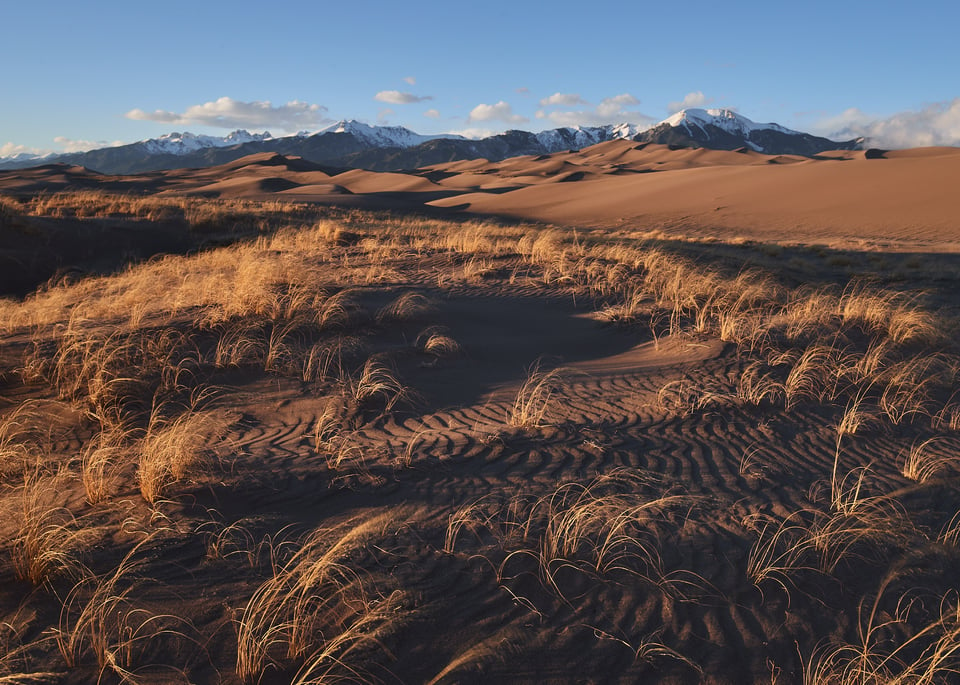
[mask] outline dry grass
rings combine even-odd
[[[434,311],[435,305],[425,295],[413,291],[409,291],[400,295],[394,300],[380,309],[376,315],[376,322],[381,323],[399,322],[415,320],[423,317]]]
[[[501,581],[512,579],[510,569],[526,560],[533,561],[543,584],[563,597],[563,588],[557,576],[569,568],[603,576],[622,572],[647,579],[666,591],[671,582],[663,568],[661,527],[678,516],[682,520],[689,516],[696,499],[685,495],[656,492],[663,487],[656,477],[619,470],[607,475],[598,477],[586,485],[574,482],[560,486],[551,493],[539,498],[517,496],[503,507],[491,500],[481,500],[461,508],[450,517],[444,550],[452,554],[463,531],[470,530],[479,535],[491,535],[505,554],[494,566]]]
[[[462,352],[460,344],[452,337],[448,333],[444,327],[434,326],[421,331],[418,335],[414,344],[417,350],[425,354],[438,358],[447,358],[459,356]]]
[[[435,676],[427,682],[427,685],[439,685],[446,682],[457,682],[457,673],[475,671],[478,666],[489,662],[505,660],[513,649],[511,647],[521,639],[518,629],[506,628],[499,631],[493,635],[465,648],[453,657],[449,663]]]
[[[387,513],[359,521],[353,521],[336,531],[318,530],[306,539],[298,552],[255,591],[244,609],[238,624],[237,675],[246,682],[257,682],[267,668],[272,667],[292,675],[292,683],[328,682],[333,679],[368,679],[371,675],[361,662],[351,662],[355,652],[377,645],[378,637],[396,627],[396,611],[402,599],[398,593],[383,597],[371,592],[372,581],[346,563],[347,557],[370,539],[382,534],[395,517]]]
[[[949,446],[945,449],[938,449],[938,438],[933,437],[911,446],[905,458],[901,471],[903,475],[911,480],[923,483],[935,477],[955,470],[958,463],[958,456]]]
[[[752,516],[743,522],[745,526],[756,531],[757,539],[751,547],[747,560],[746,573],[756,586],[760,587],[769,582],[775,583],[789,596],[794,586],[794,577],[798,571],[814,569],[807,558],[812,549],[808,536],[809,523],[803,520],[802,513],[792,515],[779,522],[760,516]]]
[[[81,556],[90,541],[90,532],[81,525],[70,510],[62,505],[61,492],[65,491],[74,476],[64,469],[53,474],[47,474],[38,469],[24,477],[22,484],[15,488],[8,502],[12,501],[11,510],[5,513],[13,522],[15,533],[10,541],[11,559],[16,576],[35,585],[40,585],[56,577],[77,575],[81,568]]]
[[[37,643],[24,644],[22,634],[25,628],[16,617],[11,617],[11,621],[0,622],[0,685],[43,685],[47,683],[53,685],[62,681],[63,674],[49,671],[34,671],[31,667],[30,652],[37,647]]]
[[[68,405],[55,401],[26,400],[7,413],[0,421],[0,483],[20,481],[40,468],[53,468],[58,460],[57,455],[53,454],[53,444],[74,426],[80,416]]]
[[[714,388],[682,379],[665,383],[657,393],[656,406],[660,411],[681,416],[686,416],[710,407],[721,406],[729,401],[731,395],[720,387]]]
[[[145,581],[141,576],[147,565],[143,553],[156,538],[149,536],[131,550],[114,570],[101,576],[89,576],[73,587],[64,601],[59,623],[54,635],[60,654],[69,668],[78,668],[89,654],[93,655],[99,669],[98,681],[109,671],[124,682],[149,682],[150,678],[139,673],[150,665],[145,663],[147,653],[163,641],[179,657],[176,664],[162,665],[163,669],[177,671],[185,665],[184,644],[196,641],[189,635],[195,631],[185,619],[167,614],[158,614],[137,605],[136,600]]]
[[[856,643],[825,644],[813,653],[804,672],[804,683],[847,685],[865,685],[877,683],[933,685],[952,681],[960,672],[960,601],[954,592],[942,598],[939,606],[932,612],[925,611],[920,602],[900,600],[893,614],[887,617],[879,609],[880,602],[892,578],[888,575],[883,581],[873,602],[861,608],[861,619],[858,627],[859,639]],[[925,614],[918,622],[911,614]]]
[[[362,409],[375,405],[381,408],[384,412],[388,412],[401,401],[409,401],[413,399],[411,391],[403,385],[396,373],[388,364],[385,358],[371,357],[365,363],[358,377],[350,382],[350,392],[358,408]]]
[[[137,480],[140,491],[145,500],[152,504],[162,496],[169,485],[206,468],[210,458],[215,457],[222,448],[229,424],[228,418],[221,412],[190,408],[179,414],[168,416],[163,405],[156,405],[153,410],[145,433],[137,448]]]
[[[131,438],[134,431],[128,427],[113,426],[100,432],[85,445],[80,456],[81,479],[88,503],[97,504],[106,501],[113,493],[115,485],[121,473],[133,460],[132,456],[134,448]]]
[[[507,415],[507,423],[512,426],[523,428],[538,428],[545,425],[546,417],[551,408],[555,397],[562,387],[570,373],[567,369],[559,368],[544,371],[541,367],[541,361],[539,360],[528,368],[526,380],[521,386]]]

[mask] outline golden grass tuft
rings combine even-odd
[[[38,586],[56,577],[79,574],[81,567],[81,556],[90,540],[91,532],[83,527],[70,510],[62,505],[62,492],[66,490],[74,476],[69,471],[61,470],[53,474],[47,474],[38,469],[25,476],[23,482],[12,493],[12,505],[6,515],[13,521],[14,533],[9,543],[14,573],[20,579]]]
[[[415,320],[423,317],[433,311],[436,306],[425,296],[419,292],[410,291],[402,294],[379,310],[375,316],[377,323],[401,322]]]
[[[569,373],[568,369],[558,368],[547,370],[542,369],[542,361],[538,360],[527,369],[527,376],[520,388],[507,414],[507,423],[512,426],[522,428],[538,428],[544,426],[548,412],[552,407],[555,396],[561,389]]]
[[[921,483],[928,481],[939,475],[955,471],[960,461],[960,459],[952,447],[939,448],[937,436],[912,445],[905,456],[901,471],[906,478]]]
[[[622,469],[596,478],[586,484],[574,482],[564,484],[540,498],[518,495],[504,506],[491,500],[480,500],[459,509],[449,519],[444,550],[453,553],[462,534],[469,529],[477,535],[491,534],[505,554],[499,561],[491,561],[501,581],[510,579],[509,568],[524,559],[534,562],[544,586],[563,596],[558,574],[565,570],[576,569],[601,576],[625,572],[643,578],[666,590],[672,586],[662,565],[662,528],[676,517],[686,520],[696,501],[694,497],[662,491],[662,484],[657,477]]]
[[[216,456],[222,447],[230,423],[226,415],[218,411],[189,409],[179,414],[167,416],[162,405],[156,405],[153,410],[145,433],[137,447],[136,453],[138,485],[143,498],[151,504],[155,503],[171,484],[206,468],[210,458]]]
[[[237,676],[245,682],[257,682],[268,667],[292,674],[291,683],[327,682],[336,678],[365,680],[370,676],[363,663],[350,661],[356,651],[379,646],[378,639],[396,626],[402,595],[394,593],[385,597],[372,592],[373,580],[347,564],[347,558],[371,539],[382,534],[396,518],[396,514],[380,514],[361,520],[353,520],[335,530],[319,529],[307,537],[298,551],[255,591],[247,603],[238,622],[237,651]]]
[[[352,397],[358,407],[363,408],[376,405],[388,412],[399,402],[412,399],[411,391],[403,385],[396,373],[383,358],[374,356],[369,358],[365,363],[358,377],[350,383]]]

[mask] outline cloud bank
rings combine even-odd
[[[229,129],[245,128],[250,129],[271,129],[289,132],[318,128],[330,122],[326,117],[327,107],[294,100],[283,105],[273,106],[270,101],[254,101],[250,102],[238,101],[228,97],[222,97],[214,101],[188,107],[184,112],[179,113],[163,110],[148,112],[141,109],[134,109],[124,114],[127,119],[149,121],[171,124],[194,124]]]
[[[104,141],[76,140],[61,136],[54,137],[54,142],[62,147],[63,151],[67,153],[84,152],[95,149],[120,146],[126,144],[122,141]]]
[[[960,146],[960,96],[950,101],[931,104],[921,110],[900,112],[885,118],[873,117],[856,108],[849,109],[836,116],[822,120],[814,127],[817,132],[833,139],[846,139],[865,137],[869,146],[892,149],[932,146]]]
[[[53,140],[59,149],[46,148],[46,149],[37,148],[11,142],[0,144],[0,158],[14,157],[18,155],[43,156],[52,154],[75,153],[127,144],[123,141],[107,141],[103,140],[97,141],[71,139],[63,136],[57,136]]]
[[[11,157],[22,154],[35,155],[47,154],[51,150],[42,150],[38,148],[29,147],[24,145],[11,142],[8,142],[0,145],[0,158],[5,157]]]
[[[411,104],[425,101],[432,100],[433,96],[418,96],[411,93],[403,92],[395,90],[385,90],[377,93],[374,97],[375,100],[386,103],[393,104]]]
[[[681,110],[691,108],[697,108],[702,107],[712,102],[712,98],[706,97],[702,91],[694,91],[689,93],[681,101],[673,101],[669,103],[667,109],[669,114],[673,114]]]
[[[625,93],[603,99],[596,107],[573,110],[558,110],[548,111],[542,108],[536,112],[536,117],[557,127],[574,126],[594,126],[627,122],[640,125],[653,125],[657,120],[631,108],[641,104],[639,100],[629,93]],[[580,98],[575,95],[566,95],[557,93],[541,102],[557,99],[569,100],[573,97]]]
[[[501,121],[513,124],[528,122],[529,119],[513,112],[510,104],[502,100],[494,104],[480,104],[473,108],[470,113],[467,120],[468,122],[487,121]]]
[[[557,92],[550,96],[539,101],[540,107],[557,106],[576,106],[589,104],[585,100],[581,98],[579,94],[569,93],[568,94]]]

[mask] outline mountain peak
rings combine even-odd
[[[441,138],[454,139],[463,139],[463,136],[453,134],[427,135],[418,134],[402,126],[371,125],[355,120],[341,120],[319,131],[315,135],[338,134],[349,133],[358,139],[370,145],[377,147],[395,147],[404,148],[416,146],[428,141]]]
[[[260,133],[251,133],[242,129],[238,129],[222,137],[199,134],[188,132],[173,132],[139,142],[151,154],[168,154],[181,155],[207,148],[218,147],[227,147],[254,142],[260,142],[273,139],[272,135],[268,132]]]
[[[690,108],[681,110],[664,120],[660,125],[665,125],[690,129],[693,125],[702,129],[707,126],[713,126],[733,134],[742,135],[749,135],[752,131],[767,130],[774,130],[785,133],[793,134],[798,133],[774,123],[757,123],[731,109],[724,108],[708,109]]]
[[[650,129],[636,136],[637,140],[673,145],[701,147],[732,150],[744,147],[766,154],[791,154],[809,156],[831,149],[857,149],[862,145],[862,141],[855,140],[839,142],[792,130],[775,123],[758,123],[730,109],[702,109],[692,108],[679,111]]]
[[[267,132],[259,133],[237,130],[222,137],[175,132],[137,143],[81,153],[50,154],[43,161],[61,161],[88,166],[103,173],[128,173],[185,166],[210,166],[258,152],[275,152],[302,157],[316,163],[388,170],[409,169],[445,161],[483,157],[491,160],[529,154],[536,155],[583,148],[610,140],[622,139],[690,147],[702,147],[731,150],[744,147],[768,154],[814,155],[825,150],[862,148],[863,140],[838,142],[794,131],[773,123],[757,123],[730,109],[691,109],[679,111],[653,127],[626,123],[597,126],[569,126],[535,133],[515,131],[479,139],[468,139],[458,134],[421,135],[401,126],[372,125],[355,120],[341,120],[313,133],[305,131],[293,135],[276,138]],[[39,158],[21,157],[0,159],[0,168],[22,168],[39,163]]]

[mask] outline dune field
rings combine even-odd
[[[577,151],[499,161],[461,161],[397,174],[328,168],[269,153],[219,167],[115,177],[57,164],[0,176],[0,683],[489,683],[950,683],[960,681],[960,359],[956,293],[960,283],[960,149],[836,152],[810,159],[612,142]]]

